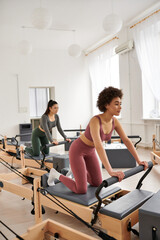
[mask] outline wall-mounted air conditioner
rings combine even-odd
[[[127,52],[133,49],[134,45],[133,40],[130,40],[122,44],[115,48],[115,53],[118,54],[122,54]]]

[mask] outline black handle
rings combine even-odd
[[[139,165],[139,166],[132,168],[131,169],[124,172],[124,176],[125,175],[123,179],[125,179],[138,173],[144,170],[144,166],[143,165]],[[103,181],[104,182],[103,186],[106,187],[107,187],[115,183],[119,182],[118,177],[111,177]],[[150,160],[148,163],[148,167],[149,169],[153,167],[153,164]],[[99,185],[98,189],[100,187]]]
[[[136,149],[137,144],[140,142],[141,142],[142,138],[140,136],[136,135],[130,135],[126,137],[131,138],[139,138],[139,139],[134,145]],[[111,139],[120,139],[120,136],[112,136]]]
[[[98,200],[98,204],[95,210],[94,211],[94,217],[91,222],[92,225],[96,222],[99,210],[100,210],[102,202],[102,200],[100,196],[100,192],[104,186],[105,188],[113,184],[119,182],[118,177],[110,177],[102,182],[98,187],[95,193],[96,197]],[[125,179],[140,172],[144,170],[144,166],[142,165],[135,167],[129,170],[124,172],[124,176],[125,175],[123,179]],[[141,178],[138,184],[137,189],[140,189],[141,185],[142,187],[142,182],[144,179],[148,174],[151,170],[153,166],[153,164],[150,160],[150,162],[148,162],[148,169],[145,173]]]
[[[27,136],[32,135],[32,131],[31,133],[18,134],[15,136],[15,138],[23,136]]]
[[[52,144],[47,144],[43,147],[45,148],[49,148],[55,146],[61,145],[67,143],[67,141],[62,141],[57,144],[51,143]]]
[[[73,132],[76,131],[74,132],[78,131],[80,132],[81,131],[85,131],[85,129],[67,129],[63,131],[66,132]]]

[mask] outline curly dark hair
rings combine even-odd
[[[100,93],[98,97],[97,104],[97,106],[101,112],[105,112],[106,111],[106,107],[105,107],[106,105],[111,103],[111,102],[114,98],[119,97],[121,99],[123,95],[122,90],[117,88],[111,87],[111,86],[107,88],[104,88]]]

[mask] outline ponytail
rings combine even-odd
[[[47,115],[50,113],[50,109],[49,108],[56,104],[59,104],[55,101],[51,100],[48,102],[47,108],[44,114]]]

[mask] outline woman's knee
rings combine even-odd
[[[92,180],[91,185],[95,187],[97,187],[102,183],[102,179],[100,178],[96,180]]]
[[[87,186],[81,186],[77,187],[77,189],[76,193],[79,194],[86,194],[87,192]]]

